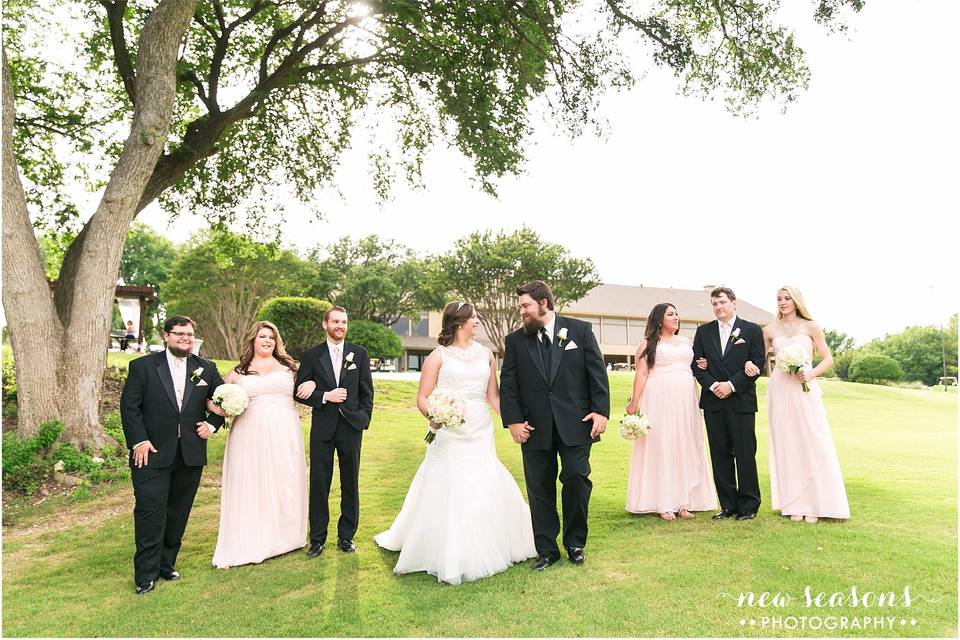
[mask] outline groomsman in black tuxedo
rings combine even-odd
[[[722,510],[712,517],[716,520],[733,517],[740,521],[755,518],[761,502],[756,461],[757,442],[755,432],[757,401],[755,382],[759,374],[749,377],[743,370],[748,359],[762,372],[764,365],[765,344],[761,327],[736,316],[736,296],[730,288],[718,287],[711,292],[711,304],[717,320],[698,327],[694,338],[692,370],[701,387],[700,407],[704,413],[715,483]],[[697,362],[706,359],[707,368],[703,369]]]
[[[503,423],[517,443],[521,444],[525,478],[538,557],[532,568],[539,572],[561,559],[556,539],[561,530],[556,500],[559,455],[563,518],[562,541],[571,562],[582,565],[587,535],[588,505],[592,487],[589,458],[592,445],[605,430],[609,412],[609,390],[607,374],[602,355],[589,323],[554,313],[554,297],[548,285],[542,281],[533,281],[517,289],[522,327],[507,336],[501,376],[501,409]]]
[[[207,437],[223,424],[224,418],[207,411],[207,401],[223,381],[214,363],[193,354],[195,322],[186,316],[173,316],[165,322],[163,335],[166,347],[163,352],[142,357],[130,362],[120,404],[125,441],[130,450],[131,474],[135,497],[134,517],[136,552],[134,559],[136,593],[143,594],[153,590],[157,579],[177,580],[181,577],[174,565],[206,460]]]
[[[316,557],[324,550],[330,516],[328,502],[333,473],[335,451],[340,467],[341,513],[338,523],[338,549],[348,553],[355,552],[354,537],[358,528],[359,512],[359,491],[358,484],[362,434],[368,428],[372,414],[374,393],[368,352],[361,346],[345,341],[348,325],[347,311],[341,307],[333,307],[324,314],[323,325],[328,337],[325,342],[304,352],[296,378],[295,401],[312,407],[312,423],[310,435],[310,491],[309,506],[310,546],[306,555]]]

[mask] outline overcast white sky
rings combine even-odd
[[[673,78],[654,70],[629,93],[608,95],[601,107],[610,124],[606,141],[589,135],[572,141],[547,122],[540,123],[530,144],[524,175],[500,180],[500,199],[486,197],[471,184],[469,163],[446,147],[433,151],[425,170],[426,191],[412,191],[399,184],[393,200],[380,208],[370,188],[365,154],[358,149],[344,158],[338,180],[346,201],[331,193],[318,196],[328,214],[323,223],[292,215],[285,234],[295,246],[311,247],[348,234],[357,237],[375,233],[423,252],[444,252],[471,230],[533,227],[548,241],[564,244],[575,256],[592,258],[607,283],[687,288],[723,283],[734,288],[740,297],[773,312],[776,290],[783,283],[800,287],[814,316],[827,327],[847,332],[861,342],[917,324],[941,324],[958,308],[953,221],[958,214],[958,112],[956,25],[960,23],[960,3],[950,0],[869,2],[845,36],[829,36],[810,19],[812,3],[788,0],[800,43],[807,51],[814,76],[809,90],[784,115],[772,107],[749,121],[731,116],[721,105],[678,96]],[[168,231],[181,241],[204,223],[186,216]],[[166,218],[148,210],[140,218],[161,230],[168,230]]]

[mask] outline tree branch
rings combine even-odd
[[[136,105],[136,75],[124,35],[123,20],[127,5],[127,0],[118,0],[111,2],[99,0],[106,11],[115,63],[127,94],[132,104]]]

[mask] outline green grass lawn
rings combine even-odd
[[[296,552],[252,566],[217,571],[210,565],[217,534],[223,437],[216,437],[178,563],[183,581],[163,584],[146,597],[132,594],[132,495],[127,485],[100,489],[93,500],[67,504],[3,531],[3,634],[9,636],[892,636],[957,636],[957,395],[837,382],[822,383],[851,505],[851,521],[796,524],[773,513],[767,501],[753,522],[712,521],[703,513],[692,521],[665,522],[654,516],[635,516],[623,510],[630,445],[614,433],[630,390],[631,374],[611,374],[614,415],[610,433],[592,450],[593,492],[586,565],[578,568],[565,561],[539,574],[524,564],[485,580],[451,587],[423,573],[398,577],[391,572],[398,554],[378,549],[371,537],[391,524],[423,453],[425,424],[413,408],[415,382],[378,382],[375,421],[365,437],[361,475],[361,522],[354,556],[329,549],[317,560]],[[785,625],[816,614],[820,621],[890,617],[895,628],[772,628],[761,620],[780,616]],[[849,604],[851,587],[861,591],[911,591],[911,606],[862,608]],[[499,427],[495,434],[500,458],[523,486],[520,451]],[[738,607],[737,596],[748,591],[779,593],[793,597],[785,607]],[[758,424],[761,489],[768,500],[766,407],[762,404]],[[805,608],[804,588],[819,592],[847,594],[845,606]]]

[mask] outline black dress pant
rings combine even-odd
[[[339,462],[341,495],[340,504],[341,513],[336,531],[339,539],[352,540],[356,534],[359,518],[359,491],[358,484],[362,436],[362,432],[349,425],[344,419],[340,416],[333,438],[325,442],[311,436],[310,443],[310,487],[309,510],[310,538],[311,544],[325,544],[330,516],[328,500],[333,477],[334,455],[335,451]]]
[[[523,464],[534,533],[535,546],[539,556],[555,559],[561,557],[556,539],[561,530],[556,501],[556,486],[558,475],[558,456],[560,461],[559,478],[562,486],[561,497],[563,517],[562,541],[565,548],[585,547],[588,529],[588,507],[592,486],[589,476],[591,470],[589,460],[591,444],[569,446],[564,444],[555,428],[551,425],[553,432],[551,448],[543,450],[522,449]]]
[[[738,413],[728,406],[723,406],[720,411],[704,410],[705,419],[715,484],[721,506],[725,510],[741,513],[757,513],[761,502],[756,459],[757,443],[755,431],[755,413]]]
[[[140,584],[157,579],[161,570],[170,571],[174,570],[183,535],[200,481],[203,466],[186,466],[178,440],[177,451],[172,464],[165,467],[156,467],[149,463],[142,468],[130,467],[135,499],[134,517],[136,552],[134,558],[135,583]]]

